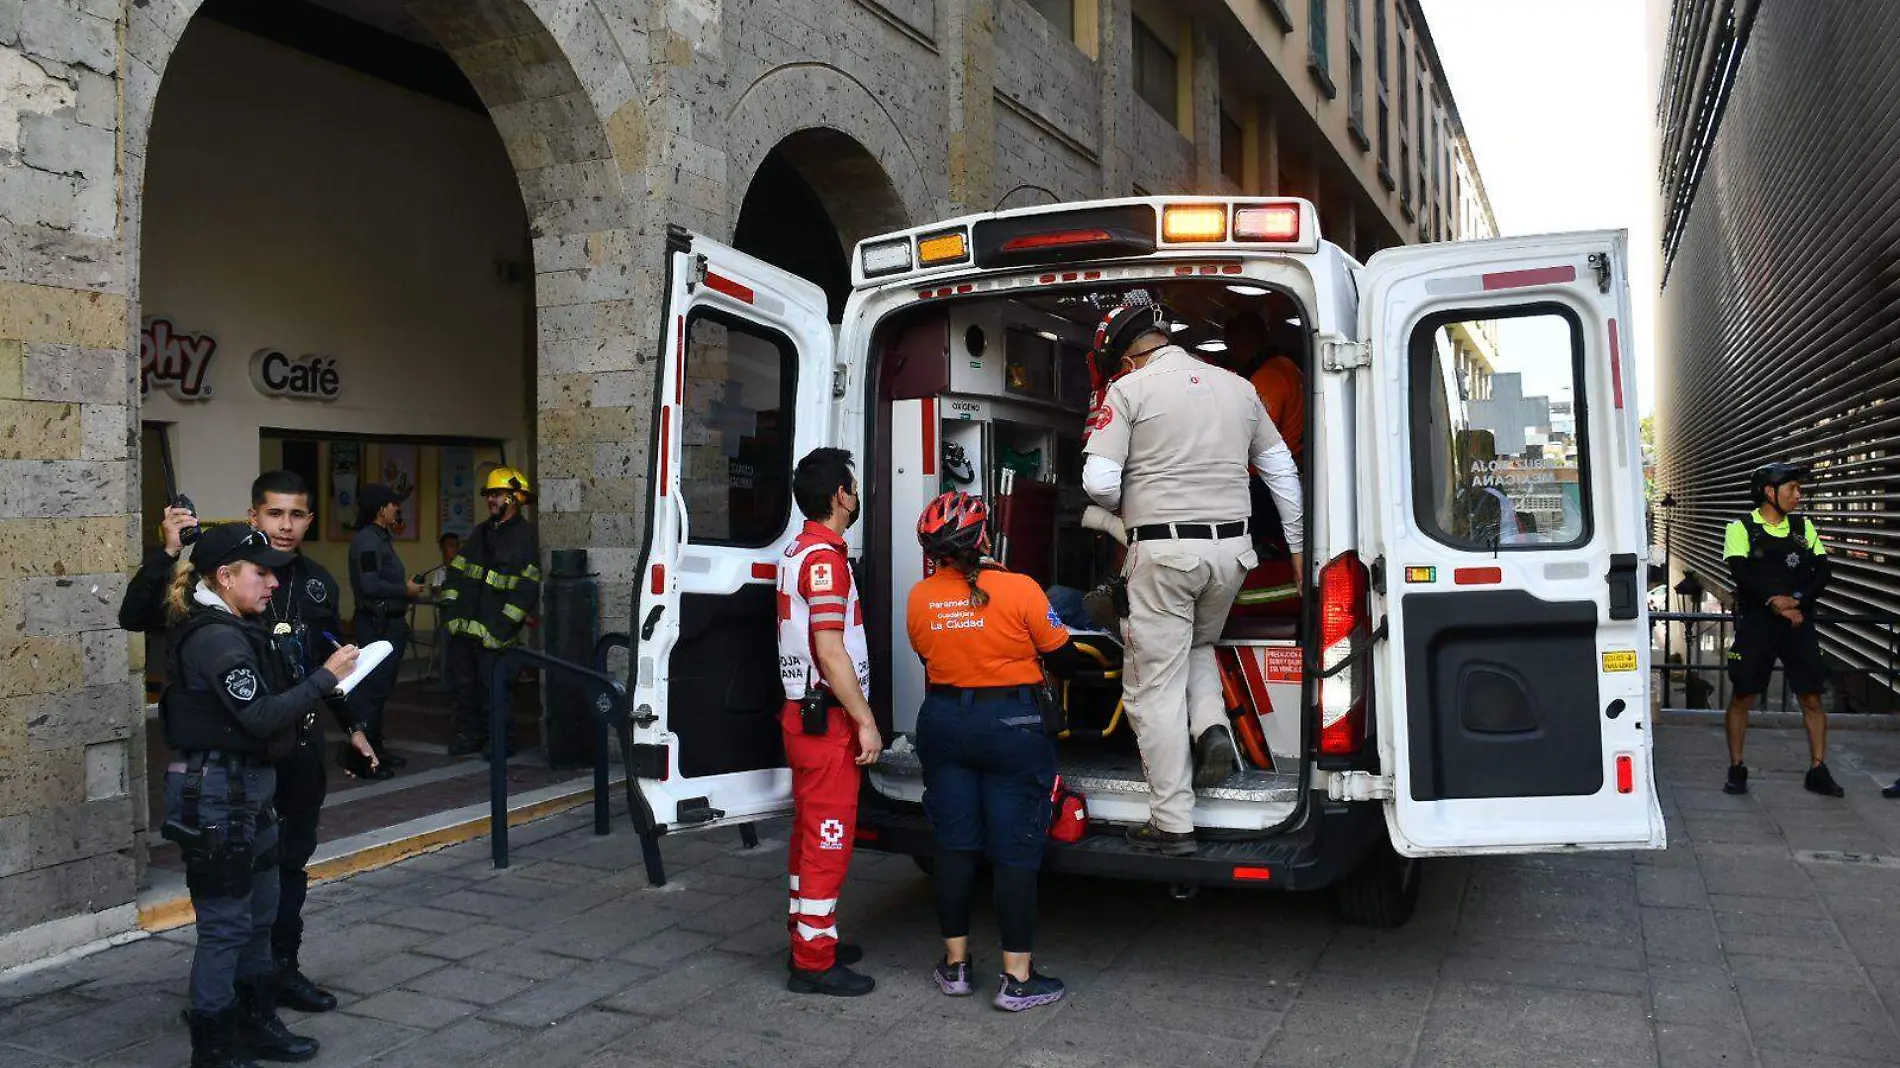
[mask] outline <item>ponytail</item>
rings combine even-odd
[[[191,610],[193,599],[193,590],[198,576],[189,559],[181,559],[175,564],[171,580],[164,597],[164,607],[168,621],[174,625],[184,620]]]
[[[969,589],[969,605],[974,608],[982,608],[989,603],[990,597],[979,585],[979,575],[986,567],[978,550],[971,548],[960,552],[948,561],[965,576]]]

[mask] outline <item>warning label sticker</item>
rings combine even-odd
[[[1298,683],[1302,678],[1301,651],[1295,647],[1269,647],[1261,650],[1265,677],[1267,682]]]
[[[1607,673],[1612,672],[1631,672],[1638,670],[1638,660],[1637,653],[1633,650],[1612,650],[1602,653],[1602,670]]]

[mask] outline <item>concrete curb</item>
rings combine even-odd
[[[347,877],[393,864],[409,857],[480,838],[490,833],[489,805],[484,802],[323,844],[307,868],[313,883]],[[182,873],[154,870],[153,884],[141,893],[137,902],[138,926],[147,933],[157,933],[193,923],[195,918]],[[592,774],[511,797],[507,820],[511,827],[591,804],[594,795]],[[618,776],[610,781],[610,790],[625,781]]]
[[[1900,716],[1875,714],[1828,713],[1826,717],[1829,730],[1900,731]],[[1663,709],[1655,714],[1657,722],[1662,725],[1707,727],[1722,725],[1725,715],[1723,710],[1699,709]],[[1797,728],[1804,726],[1802,714],[1789,712],[1756,712],[1750,714],[1749,722],[1752,727]]]

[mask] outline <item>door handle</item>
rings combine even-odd
[[[1638,558],[1636,554],[1612,554],[1606,580],[1609,586],[1609,619],[1614,620],[1634,620],[1639,616]]]
[[[664,610],[665,605],[655,605],[642,626],[641,637],[643,641],[651,638],[660,617]]]

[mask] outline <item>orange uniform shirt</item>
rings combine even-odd
[[[999,570],[984,570],[978,581],[991,600],[980,609],[970,605],[967,577],[952,568],[943,567],[913,587],[908,600],[907,627],[912,648],[925,660],[929,684],[975,688],[1039,684],[1044,677],[1038,656],[1064,647],[1070,635],[1054,612],[1043,590],[1030,577]]]
[[[1306,400],[1304,374],[1290,359],[1277,355],[1267,359],[1252,375],[1250,380],[1276,428],[1296,460],[1302,456]]]

